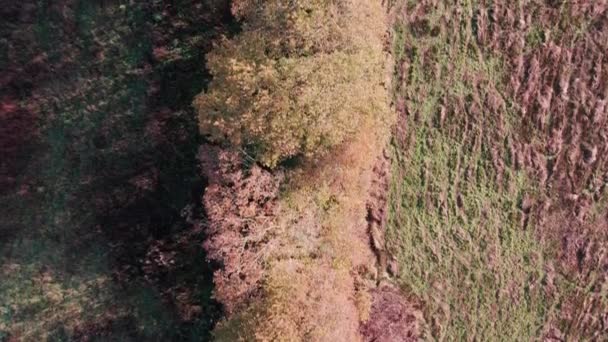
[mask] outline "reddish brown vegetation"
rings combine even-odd
[[[364,341],[370,342],[419,341],[422,332],[421,323],[423,321],[421,308],[407,300],[400,290],[389,285],[383,285],[371,291],[372,295],[372,306],[370,316],[370,320],[361,325],[360,329]]]
[[[535,201],[529,200],[523,205],[525,213],[535,219],[541,238],[555,244],[557,248],[555,272],[578,285],[568,296],[556,321],[568,331],[563,331],[553,328],[549,334],[553,336],[585,336],[597,338],[608,333],[608,323],[600,289],[608,285],[607,261],[605,248],[607,241],[606,207],[603,202],[608,174],[608,54],[608,3],[603,1],[538,6],[531,5],[518,11],[508,3],[495,5],[488,30],[480,30],[478,38],[490,50],[503,51],[509,63],[510,77],[506,91],[516,101],[515,108],[523,114],[519,141],[511,141],[509,147],[515,166],[526,169],[536,176],[542,191]],[[533,29],[543,37],[541,44],[530,47],[529,40]]]
[[[225,307],[227,314],[233,313],[236,308],[246,303],[247,299],[257,291],[263,274],[263,255],[268,252],[267,240],[272,221],[277,212],[277,198],[281,177],[273,174],[256,165],[246,170],[239,153],[224,150],[204,144],[198,153],[202,169],[209,182],[203,200],[207,213],[209,224],[206,231],[208,238],[204,245],[209,259],[218,262],[222,267],[214,274],[215,296]]]
[[[567,336],[583,336],[594,339],[600,339],[608,334],[608,312],[604,303],[605,297],[605,290],[608,285],[608,217],[605,213],[584,223],[579,222],[574,214],[563,214],[556,213],[547,218],[543,233],[558,241],[556,245],[556,266],[549,267],[546,291],[552,296],[556,295],[555,290],[556,277],[565,277],[575,284],[567,295],[559,313],[545,335],[555,341],[562,340]]]
[[[537,177],[541,186],[547,190],[546,207],[551,204],[560,207],[566,206],[574,209],[579,220],[585,216],[584,212],[591,202],[591,197],[597,197],[603,189],[604,177],[608,167],[606,154],[608,147],[608,138],[605,133],[608,122],[606,101],[608,96],[608,28],[608,6],[605,1],[591,4],[579,3],[552,7],[546,6],[524,8],[519,11],[514,10],[514,6],[498,5],[494,9],[494,17],[487,34],[480,32],[479,39],[489,49],[504,51],[509,63],[510,79],[506,90],[516,101],[516,108],[522,112],[522,122],[521,141],[511,142],[510,149],[515,166],[530,169]],[[526,36],[532,29],[541,30],[546,41],[540,46],[525,45]],[[552,33],[549,28],[558,26],[562,29],[558,32]],[[517,27],[523,24],[527,29],[522,30]],[[582,192],[586,189],[590,192],[586,195]],[[551,200],[552,195],[559,195]]]

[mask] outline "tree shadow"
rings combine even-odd
[[[19,110],[34,108],[37,114],[35,134],[14,132],[15,157],[9,161],[11,181],[0,190],[0,278],[0,328],[0,338],[68,340],[208,340],[214,323],[220,318],[221,308],[211,297],[213,268],[207,263],[202,247],[204,214],[201,204],[204,181],[199,174],[196,153],[201,140],[195,115],[190,107],[191,98],[203,89],[209,77],[204,68],[204,55],[217,33],[233,25],[227,7],[213,8],[215,1],[180,1],[121,5],[117,2],[98,3],[74,0],[58,2],[26,0],[19,3],[2,0],[0,6],[9,19],[0,26],[0,40],[9,53],[2,61],[2,89],[11,89],[11,101],[16,102]]]

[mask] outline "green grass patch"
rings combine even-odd
[[[542,250],[529,231],[524,231],[519,223],[520,213],[518,202],[526,188],[526,179],[520,174],[512,174],[512,191],[497,191],[481,153],[470,153],[458,142],[442,136],[440,132],[420,129],[412,156],[404,159],[396,168],[391,194],[390,218],[387,239],[401,266],[400,281],[404,287],[423,299],[432,328],[429,333],[435,338],[453,340],[476,338],[480,340],[498,340],[507,335],[519,340],[528,340],[539,333],[545,312],[542,294],[536,290],[542,277]],[[460,163],[477,169],[465,181],[462,168],[454,167]],[[427,143],[430,136],[434,143]]]
[[[387,234],[388,247],[397,258],[401,268],[398,280],[404,289],[422,300],[425,307],[427,339],[496,341],[501,340],[528,341],[539,336],[545,323],[549,307],[539,285],[543,278],[544,251],[531,232],[522,225],[521,201],[525,194],[534,193],[535,189],[524,173],[511,168],[506,141],[512,140],[510,127],[514,117],[507,105],[490,107],[488,99],[500,99],[504,78],[502,60],[484,54],[477,44],[472,29],[472,18],[477,5],[475,1],[466,1],[458,5],[440,4],[424,16],[408,21],[399,21],[395,29],[394,50],[400,67],[395,74],[395,98],[404,102],[408,113],[401,124],[408,128],[404,136],[394,140],[394,165],[390,199],[390,213]]]

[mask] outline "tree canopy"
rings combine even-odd
[[[316,158],[344,141],[357,130],[363,120],[382,113],[386,106],[382,82],[384,71],[382,53],[358,25],[366,24],[358,21],[362,19],[373,25],[372,21],[359,15],[357,5],[352,1],[344,0],[288,1],[275,0],[234,2],[233,9],[236,17],[242,20],[242,32],[233,38],[220,40],[215,48],[208,56],[207,64],[213,78],[209,88],[195,99],[194,105],[198,112],[201,132],[215,142],[223,142],[252,151],[256,158],[266,166],[273,167],[283,160],[296,156]]]

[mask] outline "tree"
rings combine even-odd
[[[195,99],[194,105],[199,114],[200,131],[212,140],[249,149],[265,166],[274,167],[281,161],[294,156],[313,158],[323,155],[333,147],[343,142],[358,129],[362,121],[384,113],[386,104],[381,82],[384,74],[382,51],[365,39],[365,35],[350,21],[357,18],[357,10],[351,1],[292,1],[236,2],[232,7],[236,15],[243,20],[243,32],[234,38],[221,40],[208,56],[208,67],[214,78],[209,88]]]
[[[208,236],[204,246],[209,259],[217,262],[222,266],[214,274],[215,291],[213,296],[223,304],[227,314],[231,314],[238,308],[246,304],[249,298],[255,295],[263,275],[263,261],[271,237],[272,219],[276,214],[278,193],[281,176],[273,174],[254,165],[247,173],[242,168],[242,161],[237,153],[203,145],[200,150],[199,155],[201,166],[209,183],[203,198],[209,222],[206,232]]]

